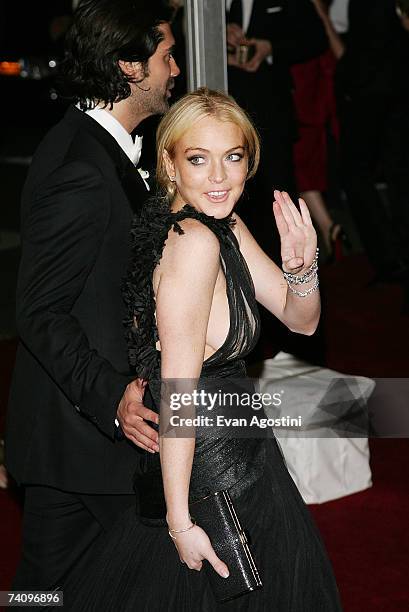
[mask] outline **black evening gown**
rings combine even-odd
[[[152,487],[151,496],[162,495],[158,456],[146,453],[146,477],[136,480],[136,507],[120,517],[99,547],[88,573],[66,589],[75,592],[75,601],[67,603],[70,610],[91,612],[214,612],[218,611],[251,612],[333,612],[341,610],[338,592],[331,566],[319,534],[310,514],[288,472],[273,432],[256,437],[237,436],[233,428],[207,428],[197,436],[190,488],[190,499],[200,498],[209,492],[228,488],[240,519],[249,536],[252,551],[263,582],[263,588],[222,604],[215,601],[205,571],[192,571],[182,564],[164,521],[148,515],[138,502],[138,482]],[[230,315],[229,331],[223,346],[204,362],[200,382],[201,387],[233,391],[236,385],[242,388],[245,371],[243,359],[256,343],[259,333],[259,319],[252,281],[231,225],[231,218],[217,220],[186,205],[180,212],[172,213],[159,202],[148,203],[141,220],[133,226],[133,265],[124,286],[124,295],[129,308],[128,335],[130,360],[137,374],[151,381],[152,393],[155,398],[155,380],[159,380],[160,354],[156,349],[157,333],[155,321],[155,306],[151,275],[160,258],[169,231],[177,231],[182,239],[184,231],[179,224],[184,218],[192,218],[206,225],[219,239],[221,265],[225,275]]]

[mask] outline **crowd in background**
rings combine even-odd
[[[339,258],[348,244],[346,232],[332,217],[326,205],[325,196],[329,190],[329,162],[335,163],[338,173],[338,183],[346,194],[349,208],[363,246],[376,274],[374,281],[399,281],[408,293],[409,163],[407,148],[408,112],[409,4],[404,0],[337,0],[331,3],[324,0],[291,0],[271,6],[272,2],[254,1],[247,31],[238,34],[255,41],[257,50],[262,49],[257,39],[269,40],[272,44],[264,49],[265,61],[244,70],[229,62],[229,90],[247,110],[255,116],[263,137],[264,153],[262,168],[257,180],[267,189],[277,188],[298,191],[306,201],[330,258]],[[272,233],[266,222],[270,202],[257,189],[244,215],[266,249]],[[237,0],[233,0],[228,18],[228,41],[233,44],[237,18],[233,11]],[[261,201],[267,209],[259,211]],[[378,188],[385,183],[387,190]],[[272,63],[267,62],[271,53]]]
[[[228,79],[230,92],[253,117],[261,134],[263,143],[262,163],[257,176],[247,189],[247,198],[239,206],[240,212],[265,249],[274,256],[273,223],[270,194],[273,188],[299,193],[308,204],[329,260],[339,259],[349,248],[348,236],[336,217],[336,192],[331,202],[334,219],[326,203],[327,194],[342,189],[362,244],[374,270],[374,282],[397,282],[403,285],[406,295],[405,310],[409,308],[408,238],[409,234],[409,159],[408,151],[409,109],[409,4],[407,0],[288,0],[277,2],[262,0],[227,0]],[[243,41],[255,50],[254,56],[242,65],[238,64],[236,49]]]
[[[342,189],[365,251],[374,269],[375,281],[394,281],[402,283],[408,296],[409,159],[407,146],[409,82],[407,71],[409,56],[409,1],[403,0],[226,0],[229,91],[252,116],[262,137],[262,162],[256,178],[250,182],[238,209],[265,250],[275,257],[274,225],[271,207],[271,189],[284,189],[293,194],[300,194],[307,202],[329,261],[339,259],[348,249],[348,235],[337,218],[337,198]],[[17,19],[16,8],[3,4],[2,52],[62,57],[64,35],[76,2],[59,0],[51,6],[27,8],[27,18],[19,22],[19,35],[16,41],[15,27],[4,27]],[[182,68],[186,62],[184,39],[184,0],[168,0],[175,10],[173,29],[177,40],[176,57]],[[237,50],[245,43],[254,55],[240,64]],[[176,83],[177,95],[183,94],[187,88],[186,69]],[[154,151],[153,143],[144,142],[145,159]],[[33,29],[31,15],[42,27]]]
[[[271,190],[277,188],[300,194],[307,202],[330,262],[341,258],[349,246],[347,233],[335,217],[338,190],[346,195],[350,213],[358,231],[361,242],[374,270],[374,282],[400,282],[407,294],[404,309],[408,310],[409,158],[407,149],[409,94],[409,4],[407,0],[286,0],[280,2],[257,0],[227,0],[227,31],[230,92],[254,118],[263,139],[262,164],[257,176],[248,187],[246,200],[239,205],[240,212],[265,249],[274,255],[274,226],[271,211]],[[235,48],[243,42],[255,46],[256,54],[247,64],[237,65]],[[183,2],[174,0],[173,4],[182,14]],[[326,202],[329,194],[331,202],[331,213]],[[175,20],[180,24],[181,14]]]

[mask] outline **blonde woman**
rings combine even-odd
[[[179,391],[186,385],[220,390],[220,395],[244,385],[251,392],[251,383],[246,385],[244,359],[256,342],[259,331],[257,300],[295,332],[312,335],[319,319],[320,305],[316,267],[316,237],[306,205],[300,200],[300,211],[285,193],[275,192],[274,212],[281,239],[282,271],[263,253],[233,209],[247,181],[256,172],[259,156],[259,139],[247,116],[229,96],[202,88],[178,101],[163,119],[157,133],[158,166],[157,177],[163,194],[151,201],[133,227],[133,260],[124,293],[129,309],[128,334],[131,362],[138,376],[145,379],[159,407],[158,380],[173,381]],[[203,611],[227,610],[325,612],[340,610],[337,589],[329,562],[311,517],[287,471],[274,436],[262,430],[250,436],[239,436],[233,427],[208,427],[191,436],[160,435],[160,452],[146,451],[146,476],[136,479],[137,513],[122,516],[92,566],[92,571],[77,588],[78,595],[72,610]],[[229,581],[229,566],[217,556],[206,532],[192,521],[188,505],[204,495],[228,488],[240,519],[249,536],[253,553],[264,587],[226,603],[217,603],[202,565],[209,563],[215,572]],[[237,414],[252,416],[252,407],[236,406]],[[194,412],[201,417],[208,409],[201,401]],[[221,398],[211,410],[220,414],[223,407]],[[161,422],[168,418],[162,403]]]

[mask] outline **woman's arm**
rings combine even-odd
[[[205,349],[207,328],[214,290],[220,266],[218,240],[210,230],[195,220],[185,220],[181,225],[186,234],[180,235],[170,231],[162,259],[155,273],[156,297],[156,313],[161,351],[161,379],[183,379],[179,386],[192,391],[201,371]],[[173,438],[160,435],[160,455],[167,511],[167,521],[170,529],[185,529],[191,525],[188,504],[189,487],[195,444],[194,436]],[[192,569],[201,569],[202,559],[206,558],[222,576],[228,568],[216,556],[204,531],[197,526],[177,535],[175,542],[180,558]],[[169,417],[161,413],[161,420]]]
[[[311,0],[315,7],[318,14],[321,19],[325,29],[331,49],[336,58],[336,59],[340,59],[344,53],[345,49],[344,43],[339,35],[335,29],[329,15],[329,8],[324,0]]]
[[[237,216],[237,226],[240,236],[240,248],[249,268],[254,283],[257,301],[273,314],[292,331],[308,335],[313,334],[318,324],[320,313],[320,300],[318,291],[314,291],[307,297],[303,298],[291,292],[281,270],[264,252],[259,246],[243,222]],[[306,204],[300,200],[301,215],[287,194],[275,191],[274,213],[281,240],[281,252],[284,270],[300,275],[311,266],[316,252],[317,239]],[[295,287],[299,290],[306,291],[315,284],[313,280],[308,283]]]

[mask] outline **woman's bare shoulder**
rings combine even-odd
[[[186,275],[186,268],[192,269],[193,273],[195,269],[203,271],[207,266],[210,269],[214,267],[219,260],[220,254],[220,245],[217,236],[205,225],[196,219],[189,218],[183,220],[178,223],[179,227],[182,232],[174,231],[173,226],[169,231],[159,268],[161,273],[171,270],[173,275],[179,269]]]
[[[173,228],[170,229],[165,247],[167,247],[171,250],[182,253],[188,250],[193,255],[198,256],[203,253],[207,253],[209,255],[214,254],[218,255],[220,251],[220,247],[218,238],[211,229],[197,219],[188,218],[177,223],[182,231],[181,234]]]

